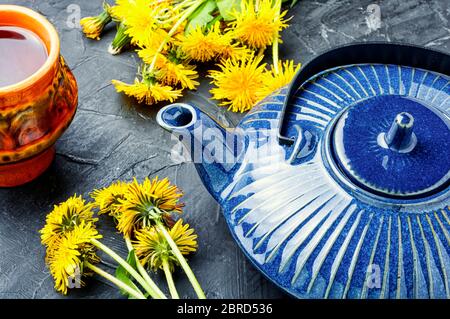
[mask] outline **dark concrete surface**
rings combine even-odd
[[[24,5],[43,13],[56,27],[61,37],[61,51],[76,76],[79,87],[79,105],[77,114],[69,129],[57,143],[57,156],[49,170],[33,183],[14,189],[0,189],[0,298],[62,298],[53,288],[53,281],[44,263],[44,249],[41,245],[38,231],[44,224],[45,216],[55,203],[61,202],[74,193],[86,195],[94,188],[105,186],[117,179],[131,180],[134,175],[140,180],[147,176],[167,176],[185,192],[186,207],[184,217],[197,231],[199,236],[199,251],[189,261],[209,298],[277,298],[286,296],[253,268],[232,240],[218,206],[202,185],[191,163],[175,164],[170,159],[170,152],[174,144],[169,135],[156,125],[155,116],[158,108],[141,106],[117,93],[111,85],[111,79],[133,81],[138,61],[132,52],[113,57],[107,53],[107,48],[114,35],[114,27],[109,27],[101,42],[86,39],[77,28],[73,28],[73,14],[79,8],[82,17],[96,14],[102,1],[68,0],[2,0],[0,3]],[[300,0],[289,15],[294,15],[290,26],[283,34],[284,43],[281,47],[281,57],[304,62],[325,49],[351,42],[373,40],[406,42],[450,51],[450,0],[319,0]],[[216,106],[210,99],[208,80],[203,77],[202,86],[197,92],[187,94],[183,100],[194,102],[230,126],[236,125],[241,117]],[[93,278],[86,288],[72,290],[66,298],[122,298],[116,289],[101,279]],[[110,220],[102,217],[100,227],[106,244],[125,255],[125,246]],[[184,275],[178,271],[175,277],[181,296],[189,298],[196,297]],[[112,271],[114,265],[106,257],[103,266]],[[376,19],[379,11],[382,19]]]

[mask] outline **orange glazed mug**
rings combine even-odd
[[[38,177],[49,167],[55,155],[54,144],[70,124],[74,116],[78,101],[77,83],[73,75],[60,55],[60,41],[56,30],[46,18],[30,9],[24,7],[11,5],[0,5],[0,26],[18,27],[32,32],[40,38],[47,52],[47,57],[45,61],[33,74],[18,82],[5,86],[0,86],[0,187],[6,187],[17,186],[28,182]]]

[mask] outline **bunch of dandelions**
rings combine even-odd
[[[175,266],[181,266],[185,271],[199,298],[205,298],[203,291],[184,257],[197,250],[197,236],[191,228],[180,219],[175,223],[172,214],[181,212],[182,204],[178,203],[182,193],[166,179],[160,180],[156,178],[151,181],[147,177],[141,184],[136,181],[129,183],[119,181],[105,188],[93,191],[91,195],[95,202],[88,203],[80,196],[75,195],[59,205],[55,205],[53,210],[47,215],[45,226],[40,230],[42,243],[46,248],[46,262],[55,281],[55,289],[65,295],[68,289],[84,285],[83,278],[96,273],[114,284],[125,294],[131,298],[144,299],[148,297],[159,299],[167,298],[150,276],[144,267],[154,270],[162,269],[166,277],[170,293],[173,298],[179,298],[172,276]],[[117,221],[117,228],[124,236],[129,252],[126,261],[111,249],[99,241],[102,237],[95,228],[99,218],[94,218],[95,210],[99,215],[108,214]],[[114,276],[98,266],[100,259],[96,253],[98,249],[110,256],[119,265]]]
[[[179,298],[172,275],[172,273],[178,265],[184,270],[198,297],[202,299],[206,298],[204,292],[184,257],[197,251],[197,236],[188,224],[183,224],[183,220],[174,221],[174,215],[182,212],[183,203],[178,202],[183,195],[177,186],[171,184],[167,178],[160,180],[156,177],[152,180],[146,178],[141,184],[135,179],[130,183],[117,182],[105,188],[94,191],[91,195],[100,214],[107,214],[115,219],[118,231],[123,234],[131,257],[138,260],[137,265],[138,270],[146,279],[148,275],[144,267],[150,270],[156,271],[160,269],[164,272],[170,293],[172,298]]]
[[[288,84],[301,66],[291,60],[279,61],[278,47],[281,42],[280,32],[288,26],[287,11],[282,9],[282,3],[286,0],[243,0],[229,1],[207,0],[116,0],[114,5],[103,4],[103,13],[96,17],[88,17],[81,20],[83,31],[88,38],[99,39],[104,27],[111,21],[117,22],[117,32],[109,50],[111,54],[119,54],[125,47],[132,46],[142,60],[136,79],[130,84],[116,80],[112,81],[117,91],[135,98],[140,102],[150,105],[165,101],[172,102],[181,97],[184,90],[194,90],[199,86],[197,64],[210,63],[211,67],[208,74],[214,87],[210,90],[212,97],[233,112],[244,112],[250,110],[256,103],[275,91]],[[273,61],[270,65],[262,62],[268,46],[272,48],[271,53]],[[296,4],[295,0],[290,5]]]
[[[146,299],[145,295],[136,287],[130,285],[113,276],[96,265],[100,260],[96,253],[98,249],[109,255],[143,286],[151,296],[148,285],[143,279],[128,263],[98,240],[102,237],[96,229],[97,218],[94,218],[93,206],[80,197],[75,195],[57,206],[47,215],[45,226],[40,230],[42,243],[46,248],[46,262],[55,282],[55,289],[63,294],[67,294],[68,289],[84,285],[83,278],[95,273],[103,277],[133,297],[139,299]]]

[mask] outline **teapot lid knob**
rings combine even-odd
[[[417,144],[417,138],[413,131],[414,123],[414,117],[410,113],[406,112],[402,112],[397,114],[387,133],[381,133],[378,137],[378,144],[383,147],[402,153],[408,153],[412,151]]]

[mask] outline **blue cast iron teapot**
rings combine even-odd
[[[367,43],[340,47],[317,57],[304,66],[288,88],[282,89],[263,100],[246,115],[236,129],[225,128],[194,106],[180,103],[169,105],[159,111],[157,121],[164,128],[177,135],[191,154],[199,174],[206,187],[221,206],[233,236],[251,262],[271,280],[290,294],[303,298],[450,298],[450,57],[442,52],[411,46],[381,43]]]

